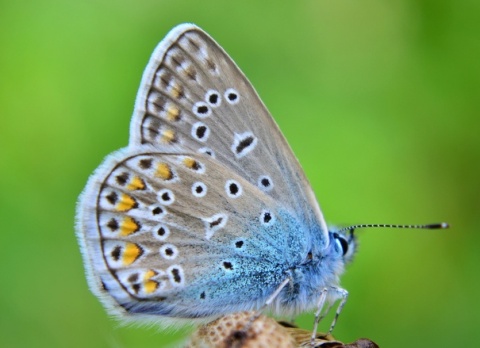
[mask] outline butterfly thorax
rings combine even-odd
[[[324,288],[339,287],[339,277],[344,271],[346,261],[344,251],[340,244],[336,242],[336,238],[329,234],[331,238],[330,242],[324,250],[316,254],[308,252],[303,262],[293,267],[287,271],[290,277],[291,281],[280,294],[273,307],[274,312],[284,315],[291,315],[315,308],[320,294]]]

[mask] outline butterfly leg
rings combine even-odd
[[[311,346],[313,347],[315,343],[315,340],[319,322],[324,316],[325,315],[321,315],[322,310],[325,304],[326,298],[327,298],[328,288],[323,288],[320,294],[320,296],[317,305],[317,310],[315,313],[315,318],[314,325],[311,338]]]
[[[346,303],[348,296],[348,291],[342,288],[338,288],[334,287],[332,289],[337,293],[340,299],[340,302],[337,308],[334,319],[332,323],[328,332],[328,334],[331,334],[335,326],[338,319],[340,313],[343,309],[343,308]]]
[[[291,278],[289,277],[282,282],[274,292],[266,301],[263,307],[262,308],[266,307],[271,304],[283,289],[287,284],[291,282]]]
[[[317,305],[317,310],[315,313],[315,318],[314,325],[312,333],[311,342],[311,346],[313,347],[315,343],[315,340],[319,322],[323,319],[333,306],[333,303],[322,313],[323,308],[327,299],[327,295],[332,292],[336,294],[336,299],[341,299],[338,307],[333,321],[327,334],[331,334],[336,324],[338,317],[344,306],[348,297],[348,292],[344,289],[336,287],[326,287],[322,289]]]
[[[322,321],[324,317],[328,314],[334,305],[336,303],[332,302],[334,303],[330,303],[328,307],[320,316],[318,320],[318,322]],[[344,305],[343,303],[342,307],[343,309],[343,305]],[[338,317],[338,313],[336,316]],[[347,295],[348,297],[348,292]],[[329,333],[331,332],[330,330]],[[341,290],[343,290],[342,288]],[[340,313],[340,310],[339,311]]]
[[[321,312],[319,316],[316,320],[318,323],[322,321],[325,316],[329,313],[334,304],[335,303],[331,303],[325,311],[324,310],[322,314]]]

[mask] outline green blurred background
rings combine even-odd
[[[0,234],[0,347],[163,347],[185,335],[160,331],[156,328],[124,327],[109,318],[95,297],[88,291],[73,226],[76,200],[90,174],[108,153],[127,144],[130,117],[141,74],[154,47],[175,24],[192,21],[206,30],[225,48],[247,75],[274,116],[300,160],[318,196],[327,220],[336,223],[416,223],[449,221],[453,228],[443,231],[395,230],[359,230],[361,246],[356,259],[342,279],[342,284],[351,294],[334,334],[344,342],[367,336],[384,347],[475,346],[480,338],[479,274],[480,212],[480,2],[472,0],[401,0],[219,1],[0,1],[0,173],[0,211],[2,230]],[[309,330],[314,318],[307,312],[297,322]]]

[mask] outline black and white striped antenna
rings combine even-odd
[[[340,233],[347,231],[353,232],[353,230],[361,228],[394,228],[417,229],[444,229],[449,228],[449,224],[444,222],[436,223],[420,225],[410,225],[388,224],[359,224],[345,227],[335,232]]]

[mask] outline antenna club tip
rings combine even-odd
[[[446,229],[450,227],[448,223],[444,222],[440,223],[437,223],[429,225],[428,226],[427,224],[428,228],[433,229]]]

